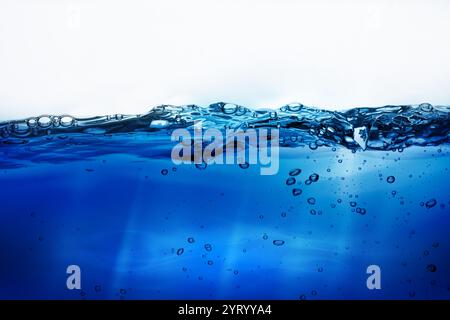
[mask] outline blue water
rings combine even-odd
[[[275,110],[257,110],[229,104],[218,103],[205,108],[194,106],[160,106],[143,115],[119,115],[81,119],[65,116],[44,116],[0,123],[0,298],[125,299],[450,299],[450,172],[450,108],[428,105],[352,109],[346,112],[331,112],[295,104]],[[260,166],[172,164],[170,153],[174,145],[169,135],[176,128],[192,129],[194,122],[201,120],[204,128],[267,128],[280,130],[280,169],[277,175],[260,175]],[[366,268],[373,263],[381,268],[381,290],[368,290]],[[68,290],[66,268],[74,264],[81,267],[81,290]],[[293,189],[302,189],[300,196],[293,195]]]

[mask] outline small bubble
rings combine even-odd
[[[238,275],[239,271],[237,270],[235,270],[233,271],[234,275]]]
[[[232,114],[236,112],[237,110],[237,106],[233,104],[227,103],[228,104],[224,104],[222,108],[223,113],[228,114]]]
[[[301,196],[302,190],[298,188],[294,188],[292,191],[292,194],[295,196],[299,196],[300,194]]]
[[[200,170],[202,170],[206,169],[207,165],[207,163],[205,162],[200,163],[202,164],[195,164],[195,167]]]
[[[317,291],[316,290],[312,290],[311,293],[312,296],[316,296],[317,295]]]
[[[358,208],[360,207],[356,208],[356,212],[362,215],[365,215],[366,213],[366,209],[364,208]]]
[[[184,253],[184,249],[183,248],[179,248],[176,253],[177,253],[178,256],[182,255]]]
[[[209,252],[212,251],[212,245],[208,243],[204,245],[205,250]]]
[[[283,240],[273,240],[273,244],[276,246],[280,246],[284,245],[285,241]]]
[[[38,122],[39,126],[45,128],[51,126],[52,122],[52,120],[51,118],[47,116],[43,116],[38,119]]]
[[[314,205],[316,203],[316,199],[313,197],[311,197],[307,199],[307,201],[310,205]]]
[[[296,183],[296,179],[293,177],[289,177],[286,181],[286,185],[292,185]]]
[[[311,209],[310,212],[311,215],[316,215],[317,214],[316,211],[317,210]]]
[[[102,290],[101,285],[98,284],[94,286],[94,291],[96,292],[100,292]]]
[[[127,293],[126,289],[121,288],[120,290],[120,294],[123,295],[125,295]]]
[[[168,170],[166,169],[162,169],[161,172],[161,174],[165,176],[166,175],[168,174]]]
[[[320,273],[323,272],[323,267],[320,267],[316,270]]]
[[[300,300],[306,300],[306,295],[305,294],[301,294],[299,297]]]
[[[425,207],[428,209],[429,209],[435,206],[437,203],[436,199],[431,199],[425,203]]]
[[[27,120],[27,125],[31,128],[36,127],[38,123],[36,119],[35,118],[31,118]]]
[[[281,215],[281,217],[285,218],[286,216],[286,212],[282,212]]]
[[[427,250],[426,249],[423,253],[424,256],[428,256],[429,255],[429,251]]]
[[[343,161],[344,160],[340,159],[339,158],[338,163],[342,163]]]
[[[388,176],[387,178],[387,182],[391,184],[395,182],[395,177],[393,176]]]
[[[309,179],[305,180],[305,185],[309,185],[313,182]]]
[[[394,190],[390,193],[394,196],[397,194],[397,191]]]
[[[262,238],[265,240],[269,239],[268,238],[268,235],[266,234],[264,234]]]
[[[289,175],[292,176],[296,176],[300,174],[301,173],[301,169],[300,169],[296,168],[298,169],[293,169],[289,171]]]
[[[69,127],[73,125],[75,121],[73,117],[69,116],[62,116],[60,120],[60,124],[65,127]]]
[[[212,260],[208,260],[207,264],[211,266],[212,264],[213,266],[213,261]]]
[[[239,164],[239,167],[242,169],[248,169],[250,165],[248,165],[250,164],[246,162],[242,164]]]
[[[315,150],[319,147],[318,146],[315,142],[311,142],[309,145],[309,147],[311,150]]]
[[[432,272],[433,273],[437,271],[437,269],[436,265],[432,264],[429,264],[426,268],[428,272]]]
[[[314,173],[310,175],[309,180],[311,180],[313,182],[317,182],[319,179],[319,175],[315,173]]]
[[[356,207],[357,203],[354,201],[352,201],[349,203],[351,207]]]
[[[191,244],[195,242],[195,239],[193,237],[189,237],[187,240],[189,244],[190,243]]]

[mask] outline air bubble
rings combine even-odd
[[[388,176],[386,181],[391,184],[395,182],[395,177],[393,176]]]
[[[291,186],[289,185],[294,185],[296,183],[296,179],[293,177],[289,177],[286,181],[286,185]]]
[[[27,120],[27,125],[31,128],[33,128],[37,126],[38,124],[38,122],[36,118],[31,118]]]
[[[273,244],[276,246],[281,246],[285,244],[285,241],[283,240],[273,240]]]
[[[436,265],[432,264],[428,264],[430,265],[427,265],[426,269],[428,272],[432,272],[433,273],[437,271],[437,269]]]
[[[75,121],[75,119],[73,117],[69,116],[62,116],[60,119],[60,124],[64,127],[69,127],[73,125]]]
[[[212,251],[212,245],[208,243],[204,245],[205,250],[209,252]]]
[[[318,146],[315,142],[311,142],[309,145],[309,147],[311,150],[315,150],[319,147]]]
[[[237,106],[233,104],[227,103],[222,106],[222,109],[223,113],[228,114],[232,114],[236,112],[237,110]]]
[[[195,164],[195,167],[200,170],[205,170],[207,166],[207,163],[205,162],[200,163],[202,164]]]
[[[316,199],[313,197],[311,197],[307,199],[307,201],[310,205],[314,205],[316,203]]]
[[[425,203],[425,207],[428,209],[429,209],[435,206],[437,203],[436,199],[431,199]]]
[[[301,196],[302,190],[298,188],[294,188],[292,191],[292,194],[295,196],[299,196],[300,194]]]
[[[46,116],[43,116],[38,119],[38,123],[40,127],[45,128],[50,127],[52,123],[52,119],[50,117]]]
[[[183,248],[179,248],[176,253],[177,253],[178,256],[182,255],[184,253],[184,249]]]
[[[366,214],[366,210],[367,209],[358,207],[357,209],[356,207],[356,212],[362,215],[365,215]]]
[[[249,163],[246,162],[242,164],[239,164],[239,167],[242,169],[248,169],[249,167]]]
[[[289,176],[296,176],[300,174],[301,173],[301,169],[296,168],[298,169],[293,169],[289,171]]]
[[[319,179],[319,175],[315,173],[314,173],[310,175],[309,180],[311,180],[313,182],[317,182]]]

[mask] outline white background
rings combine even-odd
[[[150,107],[160,104],[208,104],[219,101],[228,101],[252,107],[274,108],[292,102],[332,109],[367,106],[429,102],[433,104],[450,104],[450,1],[440,0],[371,1],[367,0],[342,1],[247,0],[153,0],[149,1],[117,0],[0,0],[0,119],[4,120],[48,113],[53,114],[69,113],[78,116],[121,113],[145,113]]]

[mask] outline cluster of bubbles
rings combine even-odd
[[[344,112],[330,111],[305,106],[299,103],[288,104],[276,110],[268,109],[255,110],[231,103],[219,102],[205,107],[194,105],[177,106],[163,105],[152,108],[148,113],[141,115],[113,115],[88,118],[77,118],[67,115],[58,116],[46,115],[21,120],[0,122],[0,138],[7,139],[12,137],[21,138],[66,133],[108,134],[136,132],[158,132],[162,130],[170,131],[177,128],[193,129],[195,123],[201,120],[203,129],[212,128],[223,130],[227,129],[278,128],[282,131],[280,135],[280,142],[282,146],[308,145],[313,151],[319,147],[341,145],[355,151],[359,149],[386,150],[401,150],[412,145],[426,146],[449,142],[450,124],[450,106],[435,106],[425,103],[419,105],[387,106],[376,108],[354,108]]]

